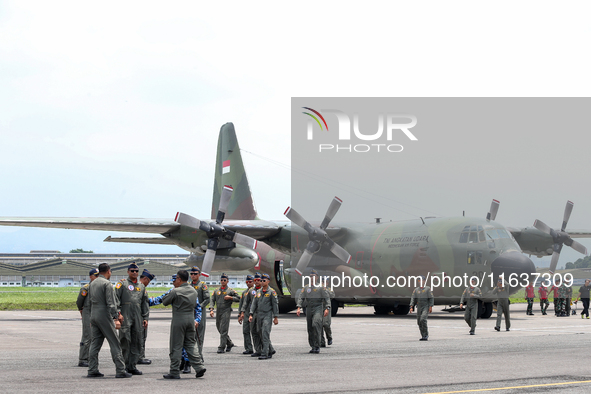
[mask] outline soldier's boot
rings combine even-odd
[[[182,371],[183,374],[186,374],[191,373],[191,366],[190,362],[185,362],[185,365]]]
[[[252,352],[251,357],[257,357],[261,356],[261,354],[257,352],[253,353]]]
[[[233,347],[235,347],[235,345],[231,342],[229,343],[228,343],[226,348],[225,350],[226,352],[230,352]]]

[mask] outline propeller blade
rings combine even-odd
[[[236,232],[232,240],[234,242],[241,245],[254,250],[262,257],[267,256],[268,253],[273,250],[270,246],[265,243],[245,235],[237,233]]]
[[[560,252],[555,251],[552,255],[551,262],[549,270],[550,274],[554,274],[559,258],[560,254]]]
[[[214,249],[210,249],[208,248],[205,254],[203,263],[201,275],[208,277],[210,276],[211,269],[212,269],[215,258],[216,252]]]
[[[313,255],[308,249],[306,249],[301,256],[295,269],[295,273],[296,271],[302,277],[303,273],[307,267]]]
[[[571,245],[569,246],[572,248],[582,254],[586,255],[588,254],[587,249],[585,246],[578,242],[573,240]]]
[[[490,207],[489,212],[487,215],[487,220],[495,221],[496,216],[499,208],[500,202],[497,200],[493,199]]]
[[[561,229],[562,232],[564,232],[566,228],[568,222],[573,209],[574,204],[570,201],[567,201],[565,208],[562,226]]]
[[[219,209],[216,218],[216,223],[221,224],[223,221],[227,212],[227,209],[234,189],[230,186],[225,185],[222,190],[222,193],[220,199]]]
[[[305,229],[310,226],[308,222],[298,213],[293,209],[289,206],[284,213],[285,216],[300,227],[304,229]]]
[[[334,217],[340,208],[342,204],[342,200],[335,196],[330,205],[328,209],[324,219],[320,226],[321,229],[323,230],[328,226],[330,222]]]
[[[202,222],[200,220],[193,217],[187,214],[178,211],[175,217],[175,222],[179,223],[179,224],[197,229],[200,228]]]
[[[351,256],[346,250],[336,243],[333,243],[330,249],[332,253],[347,264],[349,264],[352,257]]]
[[[540,220],[536,220],[534,223],[534,227],[543,232],[551,235],[552,233],[552,229],[547,225],[541,221]]]

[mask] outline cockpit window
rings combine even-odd
[[[500,238],[505,238],[509,239],[511,238],[507,232],[506,231],[506,230],[501,229],[497,229],[497,231],[499,234]]]
[[[486,233],[489,239],[498,239],[499,237],[496,229],[488,229],[487,228]]]
[[[483,227],[478,225],[471,226],[465,226],[460,236],[459,243],[475,243],[486,242],[487,238],[486,237],[485,232]]]

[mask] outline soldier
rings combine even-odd
[[[540,303],[541,311],[542,315],[547,315],[547,309],[549,305],[548,296],[548,289],[547,287],[543,285],[543,281],[541,281],[538,289],[538,293],[540,298]]]
[[[555,284],[551,287],[549,291],[553,294],[553,299],[555,314],[556,317],[560,316],[562,308],[562,301],[560,297],[559,288],[558,284],[559,280],[555,278]]]
[[[260,329],[260,326],[258,322],[258,312],[254,311],[252,323],[250,321],[251,335],[253,342],[254,348],[254,352],[250,357],[260,357],[262,354],[262,341]],[[252,290],[248,295],[247,302],[251,303],[245,311],[246,313],[250,313],[250,307],[252,306],[252,302],[258,290],[262,289],[261,276],[260,272],[254,275],[254,294]],[[271,342],[269,342],[269,350],[271,355],[276,353]]]
[[[509,298],[509,284],[500,276],[497,282],[497,284],[493,290],[493,294],[497,294],[497,317],[496,326],[494,327],[496,331],[500,331],[501,322],[503,313],[505,317],[505,321],[506,331],[510,331],[510,327],[511,325],[510,321]]]
[[[422,275],[419,280],[419,287],[415,288],[411,296],[410,307],[410,312],[412,313],[416,304],[417,308],[417,323],[419,327],[421,335],[420,341],[427,341],[429,336],[427,321],[429,313],[432,313],[432,308],[434,304],[434,298],[430,287],[425,286],[425,280]]]
[[[191,268],[190,274],[191,284],[197,292],[198,296],[198,300],[203,311],[207,311],[207,307],[210,303],[210,295],[207,284],[203,281],[200,281],[201,272],[200,268],[195,266]],[[197,328],[197,339],[196,337],[200,357],[204,363],[202,348],[203,349],[207,317],[204,315],[200,323]],[[190,368],[190,364],[186,366]]]
[[[529,315],[534,315],[532,310],[535,296],[535,291],[533,286],[533,282],[530,281],[527,287],[525,287],[525,293],[526,299],[528,304],[526,314]]]
[[[244,326],[242,328],[244,340],[244,346],[245,350],[242,354],[254,354],[251,336],[251,326],[250,319],[244,319],[245,312],[250,310],[253,298],[252,291],[256,296],[256,292],[253,288],[254,284],[254,279],[252,275],[247,275],[246,279],[247,289],[243,291],[240,301],[239,307],[239,311],[238,322]]]
[[[572,292],[573,294],[572,286],[567,286],[566,283],[563,283],[565,290],[563,290],[565,294],[565,312],[567,317],[571,316],[571,312]]]
[[[253,323],[253,314],[258,313],[257,322],[261,336],[262,347],[261,354],[258,358],[261,360],[271,358],[273,353],[270,344],[270,334],[272,327],[271,321],[276,325],[278,324],[278,312],[279,314],[277,294],[275,290],[269,287],[270,277],[268,274],[262,274],[262,288],[256,292],[256,295],[252,303],[250,310],[249,322]]]
[[[117,311],[116,298],[110,281],[111,273],[110,265],[103,263],[99,265],[99,277],[92,282],[89,287],[89,294],[91,301],[91,343],[89,353],[89,362],[88,377],[101,377],[105,376],[98,370],[99,363],[97,358],[105,338],[109,343],[112,358],[116,368],[116,378],[130,378],[132,375],[126,372],[120,345],[119,339],[116,332],[116,328],[123,320],[123,316]]]
[[[182,349],[186,350],[190,363],[196,371],[196,378],[202,377],[206,371],[197,352],[195,347],[196,341],[196,328],[201,320],[201,307],[197,298],[197,293],[192,286],[187,283],[189,279],[189,273],[185,270],[179,270],[173,283],[175,287],[162,298],[162,305],[172,305],[172,319],[171,323],[169,352],[170,358],[170,368],[169,373],[162,376],[166,379],[180,379],[180,372],[179,368],[180,364]]]
[[[95,268],[90,270],[89,275],[90,282],[82,286],[79,293],[76,303],[82,318],[82,336],[80,344],[79,359],[78,367],[88,367],[88,357],[91,338],[90,335],[90,316],[91,312],[90,301],[90,297],[88,297],[88,291],[90,283],[96,279],[99,273],[97,268]]]
[[[579,300],[582,300],[583,304],[583,310],[581,313],[581,318],[583,319],[585,315],[588,320],[589,318],[589,308],[590,300],[591,284],[591,280],[587,279],[584,285],[580,287],[579,292]]]
[[[128,267],[127,271],[129,276],[127,279],[121,279],[115,286],[115,292],[117,297],[119,310],[124,318],[119,335],[123,357],[126,364],[127,371],[134,375],[142,375],[141,371],[137,370],[136,364],[140,357],[141,353],[144,331],[148,325],[149,309],[148,298],[143,284],[138,281],[139,268],[135,263],[131,263]]]
[[[143,364],[147,365],[151,364],[151,360],[145,358],[145,344],[147,337],[148,326],[144,327],[144,332],[141,351],[140,357],[137,364]],[[146,288],[153,279],[156,277],[145,268],[140,276],[140,281]],[[146,294],[147,296],[147,289]]]
[[[297,305],[297,316],[300,316],[303,303],[307,301],[306,311],[308,338],[311,348],[310,353],[319,353],[320,351],[323,319],[330,311],[330,301],[328,293],[320,284],[318,273],[313,269],[309,276],[310,284],[304,287],[298,296]]]
[[[323,333],[321,336],[321,343],[320,347],[326,347],[326,344],[332,345],[333,340],[332,342],[331,317],[332,313],[330,313],[325,317],[323,317]],[[336,296],[332,288],[326,287],[325,288],[329,295],[329,299],[332,299]],[[326,334],[326,340],[325,342],[324,334]]]
[[[231,348],[235,346],[228,334],[233,302],[237,302],[241,299],[237,292],[227,286],[228,280],[228,276],[223,273],[220,280],[221,286],[218,290],[214,291],[212,298],[212,304],[210,308],[210,316],[214,318],[214,309],[217,303],[216,329],[217,328],[220,335],[220,344],[217,353],[231,352]]]
[[[478,282],[476,278],[471,278],[470,282],[470,286],[465,289],[462,295],[460,302],[460,308],[462,308],[464,304],[464,300],[466,300],[466,307],[464,317],[467,324],[471,327],[470,331],[470,335],[475,335],[476,322],[478,315],[478,300],[482,297],[482,293],[480,288],[476,286],[477,282]]]
[[[563,281],[560,286],[558,288],[558,292],[560,300],[560,308],[559,317],[565,317],[569,316],[566,312],[570,313],[570,306],[569,304],[567,308],[567,301],[570,305],[570,301],[569,294],[572,290],[571,288],[566,286],[566,285]]]

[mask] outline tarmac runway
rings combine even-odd
[[[449,314],[437,305],[429,319],[429,342],[420,341],[415,315],[402,316],[374,316],[372,307],[353,307],[342,309],[332,321],[334,343],[319,354],[309,354],[305,318],[292,314],[280,315],[279,325],[274,326],[270,337],[278,353],[269,360],[260,360],[243,355],[241,345],[224,354],[216,354],[219,339],[213,318],[208,320],[204,351],[207,372],[203,378],[195,379],[194,374],[182,376],[181,380],[169,381],[162,378],[169,368],[168,345],[171,310],[151,310],[146,354],[153,364],[137,366],[145,374],[127,379],[115,379],[115,371],[106,340],[100,355],[100,371],[105,374],[104,378],[85,378],[88,369],[77,367],[81,324],[78,311],[0,311],[0,392],[5,393],[107,393],[167,393],[206,390],[216,393],[250,391],[293,393],[369,392],[388,393],[496,392],[507,393],[559,392],[578,393],[591,391],[591,367],[587,360],[591,338],[591,319],[581,319],[579,315],[559,319],[552,314],[542,316],[536,303],[535,316],[525,316],[526,304],[513,304],[511,308],[512,330],[506,333],[503,321],[501,333],[494,330],[496,313],[489,319],[479,320],[474,337],[470,335],[462,313]],[[234,319],[230,327],[230,336],[237,345],[243,344],[241,328]]]

